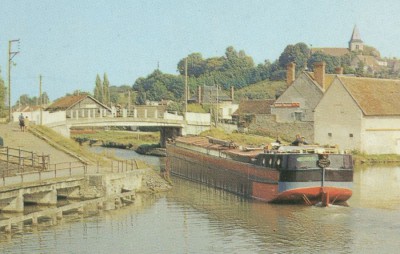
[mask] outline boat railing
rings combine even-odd
[[[280,146],[276,151],[276,153],[306,153],[325,154],[336,154],[340,153],[339,149],[336,147],[323,147],[315,145],[304,145],[300,146]]]

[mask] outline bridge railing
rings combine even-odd
[[[37,168],[34,171],[33,169],[26,171],[26,170],[4,169],[2,170],[1,175],[2,180],[0,183],[0,187],[3,187],[16,184],[21,184],[31,182],[40,182],[44,180],[49,180],[63,177],[82,176],[87,174],[87,165],[77,161],[73,162],[69,162],[53,164],[49,164],[49,167],[45,169]]]
[[[132,171],[138,169],[148,168],[148,166],[141,161],[136,159],[133,159],[129,160],[111,160],[110,162],[104,163],[104,162],[100,165],[99,161],[97,164],[96,169],[97,173],[101,172],[104,170],[108,172],[116,173],[120,173]]]

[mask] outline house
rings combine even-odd
[[[325,62],[319,62],[314,64],[314,72],[302,72],[296,80],[295,77],[295,63],[288,63],[287,78],[288,87],[287,88],[271,107],[271,114],[276,116],[276,122],[281,123],[306,122],[314,122],[314,110],[335,76],[334,74],[325,74]],[[340,67],[337,71],[340,73],[342,70]]]
[[[240,131],[244,131],[252,124],[257,126],[257,119],[261,118],[266,121],[270,121],[271,115],[271,106],[276,100],[244,100],[240,102],[238,109],[232,114],[232,120],[237,123],[238,127]],[[266,126],[262,123],[263,127]],[[257,129],[259,127],[253,127]]]
[[[218,102],[219,103],[228,102],[232,102],[234,98],[234,89],[232,86],[231,88],[229,97],[225,92],[225,91],[221,90],[219,86],[212,86],[202,85],[204,86],[199,86],[198,85],[196,94],[190,98],[188,100],[189,103],[210,104],[214,104]]]
[[[218,121],[221,122],[228,123],[232,121],[232,114],[236,111],[239,106],[238,104],[233,103],[234,97],[234,87],[231,87],[229,96],[225,91],[221,90],[220,86],[209,86],[203,85],[205,86],[198,86],[196,94],[189,99],[188,100],[189,103],[198,103],[203,105],[206,104],[211,104],[218,108]]]
[[[338,145],[340,149],[345,149],[356,150],[370,154],[400,154],[400,80],[379,79],[344,76],[337,75],[334,80],[315,109],[314,116],[314,141],[322,145]]]
[[[91,118],[111,116],[113,111],[107,106],[89,95],[72,95],[70,96],[66,96],[59,99],[54,102],[45,109],[47,111],[51,112],[51,113],[59,111],[66,111],[66,118]]]
[[[236,112],[239,107],[239,104],[229,103],[221,103],[223,104],[219,104],[218,109],[219,121],[222,122],[227,123],[231,123],[233,119],[232,118],[233,113]]]

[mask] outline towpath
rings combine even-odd
[[[0,137],[2,137],[4,142],[4,146],[6,146],[18,149],[19,148],[27,151],[31,151],[40,155],[50,155],[51,163],[61,163],[66,162],[77,161],[77,159],[55,148],[43,140],[37,137],[28,131],[22,132],[19,127],[17,123],[10,123],[8,124],[0,124]]]

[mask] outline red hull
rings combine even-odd
[[[330,204],[341,203],[347,201],[352,195],[352,190],[343,188],[331,187],[310,187],[306,188],[301,188],[285,191],[279,194],[272,202],[303,202],[307,203],[310,202],[313,204],[323,201],[323,196],[327,196]]]

